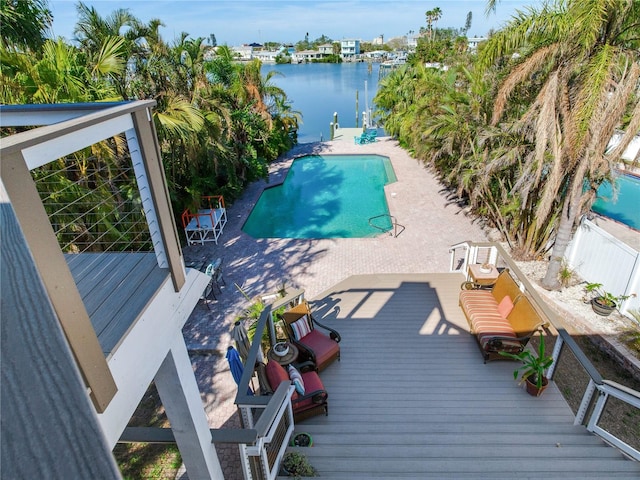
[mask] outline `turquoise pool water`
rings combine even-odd
[[[640,230],[640,178],[630,175],[620,175],[616,180],[616,185],[618,189],[617,196],[614,202],[614,195],[612,185],[608,182],[601,185],[597,192],[597,198],[592,207],[592,210],[599,214],[603,215],[625,224],[635,229]]]
[[[311,155],[294,160],[283,184],[264,190],[243,227],[243,231],[255,238],[358,238],[371,237],[382,233],[380,228],[389,231],[392,225],[388,217],[379,218],[374,223],[378,228],[369,225],[369,218],[389,213],[383,187],[387,184],[397,181],[388,157],[373,155]]]

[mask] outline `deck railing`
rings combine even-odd
[[[252,429],[256,431],[256,437],[254,442],[239,445],[245,479],[274,479],[277,475],[281,462],[293,431],[294,425],[291,403],[292,387],[284,381],[272,396],[247,395],[248,388],[255,369],[249,367],[256,365],[259,349],[261,348],[260,341],[254,341],[251,346],[239,386],[235,401],[240,413],[243,425],[247,429]],[[269,328],[270,340],[275,342],[275,336],[272,313],[282,306],[299,302],[304,295],[304,290],[296,290],[266,306],[257,322],[254,339],[261,339],[265,328]]]
[[[548,379],[553,379],[566,346],[589,377],[589,382],[582,395],[582,400],[575,416],[574,424],[586,426],[587,430],[599,436],[635,460],[640,461],[640,450],[599,425],[606,407],[607,401],[612,397],[624,402],[631,408],[640,409],[640,392],[603,378],[566,329],[562,321],[556,313],[550,309],[505,250],[499,244],[463,242],[450,247],[450,271],[461,271],[468,275],[468,265],[481,261],[508,268],[520,284],[521,289],[529,295],[535,305],[546,317],[557,334],[552,354],[554,361],[547,373]]]

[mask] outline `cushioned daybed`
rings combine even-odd
[[[490,290],[486,289],[462,290],[459,296],[459,302],[469,324],[471,333],[475,336],[485,361],[502,358],[499,352],[519,353],[523,351],[532,335],[547,323],[534,307],[530,299],[518,286],[510,274],[508,270],[504,270],[499,276],[496,282]]]

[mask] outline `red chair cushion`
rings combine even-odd
[[[305,385],[305,390],[306,394],[311,394],[316,391],[320,390],[324,390],[324,386],[317,372],[315,371],[312,371],[301,374]],[[295,411],[302,411],[312,407],[318,406],[313,402],[313,398],[311,397],[301,401],[293,406]],[[297,398],[294,394],[294,398],[291,399]]]
[[[266,366],[266,374],[271,388],[275,391],[282,381],[290,382],[288,374],[284,367],[274,361],[270,360]],[[311,394],[316,391],[320,390],[324,390],[324,386],[318,374],[314,371],[302,373],[303,381],[305,385],[305,389],[306,393]],[[313,398],[311,397],[298,403],[292,405],[294,412],[303,411],[310,408],[318,406],[313,402]],[[298,392],[294,391],[292,398],[292,402],[299,398]]]
[[[339,344],[327,335],[316,329],[314,329],[299,341],[311,349],[312,349],[316,356],[316,365],[322,365],[331,358],[336,355],[337,355],[340,349]]]
[[[284,380],[290,384],[290,379],[288,373],[279,363],[269,360],[266,366],[266,372],[267,378],[271,387],[274,392]],[[294,397],[296,395],[294,392]]]

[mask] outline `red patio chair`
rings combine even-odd
[[[336,359],[340,360],[340,348],[339,343],[341,338],[338,332],[317,322],[312,315],[310,307],[306,300],[283,314],[283,321],[289,341],[297,346],[300,351],[300,360],[310,360],[314,363],[320,372]],[[316,326],[320,327],[328,331],[328,335],[316,328]]]
[[[304,386],[304,394],[300,394],[297,390],[293,392],[292,401],[292,409],[295,423],[316,415],[323,414],[328,415],[328,395],[320,378],[315,370],[301,373],[301,375]],[[274,392],[283,381],[292,382],[286,369],[274,360],[269,360],[266,366],[266,374],[269,385]]]

